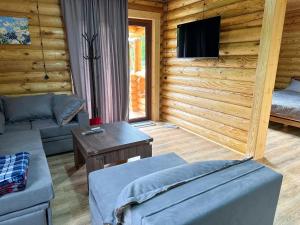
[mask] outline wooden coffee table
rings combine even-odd
[[[130,125],[126,122],[118,122],[116,123],[100,125],[104,129],[103,133],[88,135],[85,136],[81,134],[84,130],[83,128],[77,128],[72,130],[74,150],[74,157],[75,165],[77,169],[86,163],[87,177],[90,172],[97,170],[103,169],[106,164],[118,164],[121,162],[126,162],[130,158],[138,156],[142,158],[151,157],[152,155],[152,144],[153,139],[136,128]]]

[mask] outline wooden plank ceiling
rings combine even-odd
[[[141,10],[145,11],[158,12],[162,12],[163,8],[163,0],[128,0],[128,5],[129,9]]]
[[[291,11],[296,11],[300,10],[300,1],[298,0],[288,0],[287,6],[287,10],[288,12]]]

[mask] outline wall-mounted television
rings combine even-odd
[[[215,58],[219,57],[220,28],[221,16],[216,17],[178,25],[177,28],[177,58],[193,58],[198,57],[211,58],[211,57]]]

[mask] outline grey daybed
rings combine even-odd
[[[241,161],[211,161],[188,164],[174,153],[145,159],[93,172],[89,176],[90,195],[89,199],[92,221],[92,225],[108,225],[112,224],[137,225],[252,225],[272,225],[275,213],[282,180],[282,176],[268,168],[254,161],[249,160]]]
[[[294,78],[291,83],[286,89],[274,91],[272,100],[272,104],[270,120],[271,121],[297,127],[300,127],[300,81],[295,78]]]

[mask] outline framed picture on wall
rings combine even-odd
[[[18,18],[14,17],[0,16],[0,44],[24,45],[30,45],[31,43],[30,35],[29,30],[29,23],[28,18]]]

